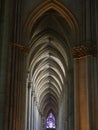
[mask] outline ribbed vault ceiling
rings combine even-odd
[[[36,99],[39,107],[42,110],[40,111],[46,112],[46,115],[51,109],[55,115],[58,111],[58,107],[60,99],[61,98],[64,91],[64,87],[66,86],[66,81],[68,62],[67,55],[66,53],[67,49],[64,44],[64,42],[63,44],[55,34],[54,36],[54,32],[58,34],[58,36],[62,35],[67,39],[69,38],[70,34],[71,33],[68,25],[64,20],[58,13],[53,10],[49,10],[51,11],[47,11],[37,22],[33,29],[31,34],[32,38],[31,42],[32,42],[31,50],[30,69],[30,76],[33,83],[33,89],[35,92]]]

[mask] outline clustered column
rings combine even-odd
[[[41,126],[41,117],[40,113],[38,109],[38,105],[37,105],[35,93],[33,85],[34,84],[30,81],[29,80],[27,77],[27,82],[26,97],[26,109],[25,124],[25,130],[37,130],[35,129],[40,130],[41,128],[40,129]]]
[[[74,95],[75,101],[74,99],[75,103],[75,129],[78,130],[90,130],[90,128],[94,129],[94,125],[95,111],[95,103],[94,105],[95,99],[95,91],[97,86],[96,86],[97,81],[96,74],[96,57],[95,57],[91,55],[87,55],[87,56],[80,57],[78,58],[74,58],[74,91],[75,97]]]

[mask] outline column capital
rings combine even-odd
[[[33,83],[31,82],[33,81],[28,81],[28,88],[31,88]]]
[[[40,108],[39,109],[39,113],[42,117],[42,112]]]
[[[35,95],[35,91],[33,90],[32,89],[31,95],[34,96]]]
[[[36,102],[36,96],[34,96],[34,102]]]
[[[95,57],[97,56],[97,48],[95,43],[91,44],[92,43],[84,43],[73,47],[72,49],[73,57],[75,58],[79,58],[84,56],[91,55]]]

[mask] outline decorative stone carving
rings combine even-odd
[[[89,55],[96,56],[97,54],[97,49],[95,44],[93,45],[89,44],[91,45],[88,44],[87,45],[83,45],[75,46],[72,48],[73,57],[76,58],[78,58]]]

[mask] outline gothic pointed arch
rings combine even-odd
[[[46,1],[46,0],[44,1],[38,6],[33,10],[31,11],[27,18],[27,19],[23,28],[24,28],[23,31],[23,35],[27,37],[27,42],[28,42],[31,35],[32,28],[34,27],[36,23],[39,19],[40,18],[43,16],[43,13],[44,15],[47,11],[52,10],[56,11],[66,22],[66,25],[67,23],[71,31],[73,36],[74,36],[75,39],[78,39],[79,37],[79,31],[78,22],[75,16],[76,15],[73,15],[71,11],[61,2],[58,0],[48,0]]]
[[[27,47],[28,51],[27,66],[29,73],[29,79],[31,83],[32,81],[32,89],[34,93],[34,98],[36,102],[38,108],[41,112],[46,117],[50,110],[52,109],[57,119],[59,115],[60,117],[60,105],[62,105],[62,99],[64,99],[65,100],[64,94],[66,93],[66,101],[68,98],[68,102],[71,102],[71,106],[73,101],[73,95],[70,99],[70,93],[73,94],[73,88],[72,82],[73,75],[72,70],[73,68],[71,47],[72,39],[78,33],[78,26],[77,21],[73,15],[60,1],[55,0],[49,1],[51,0],[46,0],[48,1],[45,1],[32,11],[26,22],[25,27],[26,32],[25,33],[29,40],[28,41]],[[73,123],[73,112],[72,110],[74,108],[70,106],[70,110],[72,111],[71,119]],[[69,107],[69,103],[67,103],[66,106]],[[65,108],[63,106],[63,112]]]

